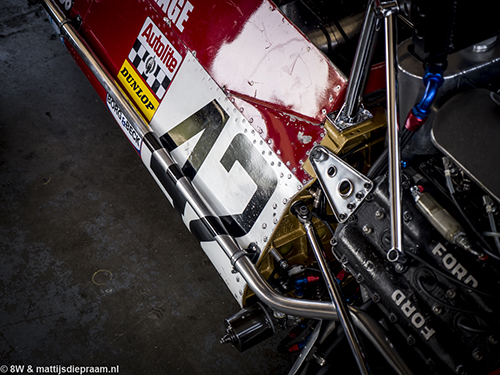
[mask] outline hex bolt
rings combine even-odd
[[[354,204],[351,202],[347,204],[347,208],[350,210],[353,210],[355,208],[355,204]]]
[[[472,353],[473,358],[477,361],[481,361],[483,358],[483,356],[481,352],[477,349]]]
[[[400,273],[404,270],[404,266],[400,263],[396,263],[395,266],[395,268],[396,272]]]
[[[498,342],[496,338],[494,336],[490,335],[488,338],[488,340],[491,344],[496,345]]]
[[[359,273],[356,277],[356,281],[359,283],[362,283],[364,281],[364,277],[360,274]]]
[[[381,210],[377,210],[375,214],[375,217],[380,220],[384,218],[385,217],[385,213]]]
[[[411,346],[415,344],[415,338],[411,335],[410,334],[407,338],[407,344]]]
[[[372,187],[372,184],[368,182],[364,183],[364,187],[367,191],[368,190]]]
[[[315,353],[312,356],[316,361],[320,367],[322,367],[328,362],[324,358]]]
[[[446,296],[450,299],[451,299],[455,298],[456,294],[456,290],[454,289],[448,289],[446,292]]]
[[[432,306],[432,311],[437,315],[441,314],[442,312],[442,306],[441,306],[437,304],[436,304]]]
[[[355,198],[359,200],[363,199],[364,195],[364,193],[360,191],[361,192],[356,193],[355,197],[357,197]]]
[[[380,299],[379,295],[375,293],[375,294],[372,295],[372,298],[373,302],[377,303]]]
[[[369,225],[364,225],[363,228],[362,227],[364,233],[366,234],[370,234],[373,230]]]
[[[395,314],[391,313],[389,316],[389,318],[390,322],[395,323],[397,320],[397,316]]]
[[[411,212],[409,211],[405,211],[403,214],[403,220],[406,222],[408,222],[412,220],[413,218],[413,216]]]
[[[348,216],[344,213],[340,213],[339,215],[339,219],[342,221],[344,221],[347,217]]]

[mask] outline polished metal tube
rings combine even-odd
[[[351,316],[343,300],[339,286],[331,273],[330,269],[322,253],[322,250],[316,239],[316,234],[313,225],[309,220],[304,223],[306,234],[325,282],[329,294],[332,302],[337,312],[338,318],[340,322],[359,369],[363,375],[369,375],[366,357],[363,352],[361,346],[361,342],[353,324]]]
[[[400,154],[398,132],[398,123],[396,93],[396,73],[395,68],[396,64],[395,57],[394,28],[394,12],[389,12],[384,16],[385,30],[385,47],[386,69],[386,85],[388,139],[389,178],[390,208],[391,249],[387,255],[389,260],[394,261],[398,259],[400,254],[403,250],[401,198]]]
[[[378,351],[382,354],[385,359],[399,375],[413,375],[412,371],[404,361],[397,351],[393,344],[389,340],[383,328],[366,312],[356,307],[350,306],[351,315],[355,324],[363,334],[367,336]]]
[[[49,15],[56,23],[60,29],[62,35],[66,38],[108,93],[112,97],[122,110],[127,118],[141,138],[150,131],[149,127],[140,115],[136,112],[132,103],[116,83],[113,78],[87,44],[74,28],[57,6],[51,0],[44,0],[45,8]]]
[[[355,118],[360,108],[360,98],[363,93],[369,71],[370,64],[373,53],[373,48],[375,44],[374,36],[376,32],[376,25],[378,21],[375,13],[373,1],[369,1],[366,11],[363,26],[356,50],[353,66],[349,78],[345,103],[340,115],[342,118],[351,119]]]
[[[306,33],[307,38],[320,50],[325,53],[333,52],[341,46],[347,43],[347,41],[334,22],[321,28],[315,28],[308,31]],[[338,23],[343,30],[346,36],[350,39],[354,39],[359,35],[362,28],[364,17],[363,12],[341,19]]]

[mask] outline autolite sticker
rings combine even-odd
[[[128,58],[137,71],[148,85],[159,100],[161,101],[170,83],[178,69],[182,60],[182,57],[151,19],[147,18],[129,54]]]
[[[158,107],[159,103],[147,85],[137,73],[132,65],[126,60],[125,60],[119,72],[118,76],[119,80],[123,85],[133,100],[149,122],[150,121]]]

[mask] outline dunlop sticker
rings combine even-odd
[[[130,95],[132,99],[137,105],[148,121],[150,121],[158,107],[159,102],[146,84],[127,60],[125,60],[118,74],[118,78]]]

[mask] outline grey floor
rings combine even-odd
[[[0,5],[0,359],[0,364],[53,365],[120,366],[120,374],[286,374],[295,358],[279,356],[275,350],[279,337],[275,336],[263,345],[241,354],[231,347],[218,344],[223,332],[223,319],[238,311],[239,307],[197,243],[184,226],[180,218],[162,194],[106,108],[53,31],[39,5],[29,5],[27,0],[1,0]]]

